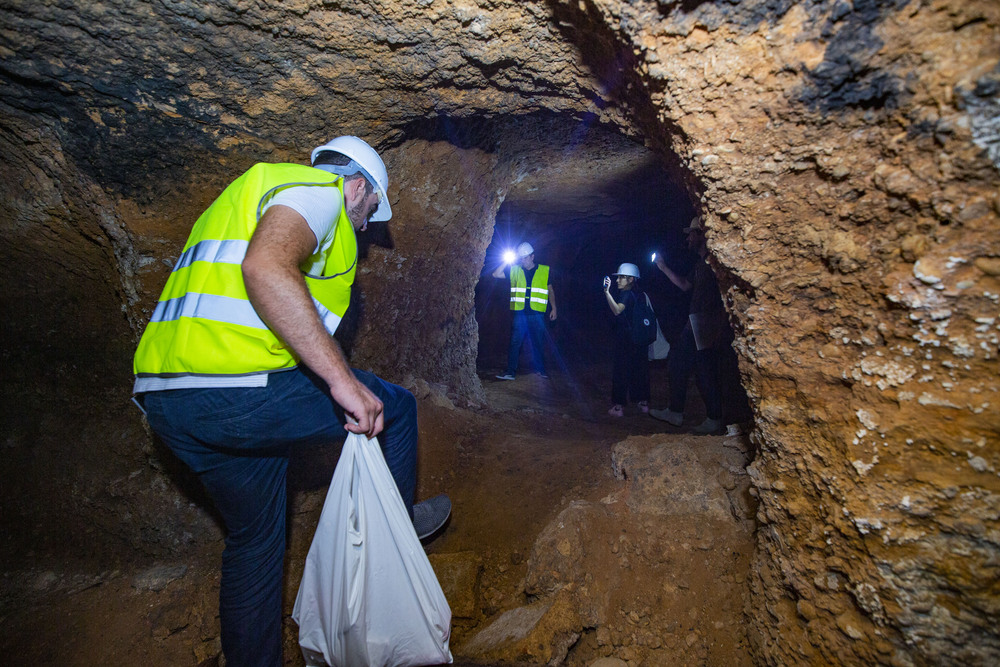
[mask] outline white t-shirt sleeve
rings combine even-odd
[[[332,244],[335,235],[336,225],[343,204],[341,192],[336,188],[328,186],[298,186],[285,189],[274,196],[263,208],[261,215],[275,204],[286,206],[298,212],[305,220],[317,239],[314,254],[318,254]]]

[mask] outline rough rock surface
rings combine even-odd
[[[72,549],[124,560],[132,550],[161,555],[188,541],[216,539],[211,522],[175,485],[137,418],[118,428],[127,401],[130,352],[192,220],[233,175],[256,160],[296,160],[335,131],[363,135],[384,151],[394,179],[389,196],[400,215],[389,247],[373,247],[351,348],[363,364],[446,384],[456,400],[479,402],[472,292],[499,203],[532,183],[521,136],[547,141],[551,119],[603,127],[645,143],[687,187],[708,228],[712,262],[722,282],[754,411],[759,457],[751,468],[762,526],[753,567],[750,640],[761,663],[989,664],[999,655],[997,574],[1000,494],[998,163],[1000,5],[990,0],[848,0],[722,2],[443,0],[254,3],[8,1],[0,9],[0,111],[4,390],[2,475],[4,554]]]
[[[540,534],[530,554],[524,588],[530,603],[504,612],[460,648],[462,654],[483,659],[553,665],[565,664],[568,648],[575,645],[575,664],[581,664],[581,655],[622,657],[632,664],[732,664],[741,655],[746,659],[746,636],[742,618],[744,585],[751,548],[753,505],[744,501],[748,483],[744,455],[720,438],[677,439],[665,435],[630,438],[613,446],[612,463],[621,487],[600,502],[573,501]],[[708,638],[695,629],[706,627],[722,630]],[[675,478],[667,480],[663,471],[670,471]]]

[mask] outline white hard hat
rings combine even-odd
[[[376,151],[366,141],[354,136],[340,136],[312,150],[311,157],[311,163],[315,163],[317,156],[323,151],[335,151],[351,159],[352,163],[344,167],[337,167],[333,172],[346,177],[360,171],[374,186],[379,195],[379,205],[369,220],[376,221],[386,221],[390,219],[392,214],[387,195],[388,177],[386,169],[382,160]]]
[[[524,258],[534,253],[533,247],[527,242],[522,242],[517,249],[517,253],[519,258]]]
[[[611,275],[620,276],[630,276],[639,279],[639,271],[637,265],[630,263],[622,263],[619,267],[617,272]]]

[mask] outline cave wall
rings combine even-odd
[[[998,461],[997,360],[997,162],[995,121],[983,122],[983,106],[997,113],[997,6],[988,4],[852,3],[758,7],[764,14],[718,20],[718,8],[705,6],[700,20],[682,26],[644,21],[638,4],[607,10],[609,19],[644,27],[630,32],[643,48],[645,79],[661,115],[678,126],[690,168],[703,186],[702,199],[714,261],[730,286],[726,296],[739,332],[737,345],[755,409],[759,457],[750,470],[762,501],[754,595],[758,656],[767,663],[988,663],[996,658]],[[673,29],[685,33],[682,40],[668,39]]]
[[[58,151],[58,141],[50,127],[34,126],[27,118],[3,117],[0,138],[5,158],[0,165],[0,215],[4,221],[0,245],[0,306],[2,310],[4,455],[0,461],[4,498],[2,520],[4,551],[13,543],[24,544],[25,533],[46,520],[55,522],[56,531],[37,530],[38,539],[52,541],[67,522],[60,518],[74,513],[93,489],[102,487],[107,473],[121,473],[124,466],[103,472],[99,451],[77,449],[80,441],[102,428],[72,396],[89,392],[100,402],[124,398],[106,383],[106,378],[122,375],[131,341],[129,329],[121,317],[119,285],[114,276],[115,258],[105,230],[117,227],[103,193],[73,178],[73,168]],[[135,460],[136,454],[116,434],[106,440],[115,454]],[[43,454],[48,475],[23,474],[36,471],[39,454],[34,442],[51,442]],[[107,528],[120,520],[112,514],[94,518],[94,524]],[[33,513],[40,502],[48,502],[53,511],[42,518]],[[66,479],[74,479],[73,488],[67,488]],[[20,149],[23,141],[31,152]]]
[[[127,544],[166,549],[210,529],[183,531],[131,513],[131,500],[146,496],[174,517],[188,510],[134,417],[117,414],[128,395],[130,350],[194,217],[233,175],[256,160],[299,160],[333,133],[358,133],[386,152],[394,210],[390,245],[372,245],[359,281],[361,311],[351,348],[355,359],[402,380],[407,374],[446,383],[455,395],[477,402],[472,294],[495,211],[520,171],[518,156],[503,149],[504,129],[472,142],[419,128],[419,120],[449,118],[486,123],[547,113],[598,123],[643,141],[677,166],[708,225],[709,244],[737,333],[742,372],[754,406],[759,455],[751,470],[760,501],[758,547],[749,613],[756,658],[765,663],[987,664],[1000,653],[996,628],[1000,443],[997,366],[1000,265],[997,138],[1000,8],[992,1],[642,2],[523,2],[442,0],[255,3],[121,2],[75,3],[60,1],[3,4],[0,116],[3,124],[4,356],[18,381],[4,384],[4,411],[27,410],[23,419],[5,421],[4,517],[100,514],[89,539],[120,533]],[[94,407],[59,429],[36,426],[63,420],[73,402]],[[36,492],[7,480],[53,479]],[[110,408],[78,397],[111,391]],[[51,499],[66,487],[80,489],[71,503]],[[456,296],[440,300],[442,283]]]
[[[361,299],[356,302],[359,325],[351,363],[372,369],[385,377],[407,384],[415,377],[446,385],[455,402],[480,405],[485,399],[475,368],[478,334],[474,305],[469,297],[474,291],[503,191],[494,185],[508,181],[496,155],[477,148],[459,148],[442,141],[414,140],[386,154],[392,174],[407,174],[401,185],[390,186],[394,215],[389,248],[374,244],[360,266],[358,282]]]
[[[0,142],[4,158],[0,163],[0,309],[4,314],[2,325],[3,378],[0,409],[3,415],[3,455],[0,459],[0,560],[8,570],[44,563],[96,560],[108,569],[142,556],[167,554],[187,542],[219,538],[212,520],[164,475],[164,464],[130,400],[131,355],[135,347],[135,327],[142,324],[130,316],[139,297],[136,273],[140,265],[124,223],[129,216],[106,191],[80,173],[79,165],[63,151],[58,131],[49,123],[7,108],[0,116]]]

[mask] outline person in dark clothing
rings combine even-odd
[[[726,423],[736,424],[749,420],[749,410],[745,392],[741,386],[732,343],[734,339],[715,276],[705,259],[708,252],[699,218],[694,218],[686,230],[689,246],[698,253],[699,258],[688,278],[678,275],[660,257],[655,260],[658,267],[679,289],[692,292],[688,322],[671,350],[668,363],[670,402],[665,410],[650,410],[650,416],[680,427],[683,421],[689,379],[693,373],[706,410],[706,419],[692,430],[704,434],[719,432]]]
[[[614,322],[615,346],[613,356],[612,391],[613,407],[608,411],[611,416],[620,417],[624,415],[624,405],[630,399],[636,402],[641,413],[648,413],[650,392],[648,365],[648,344],[637,344],[632,341],[631,326],[633,311],[639,299],[646,299],[645,295],[636,289],[636,283],[639,277],[638,266],[630,263],[622,263],[615,274],[618,291],[618,300],[610,293],[611,277],[606,277],[604,283],[604,291],[609,307],[615,316]]]

